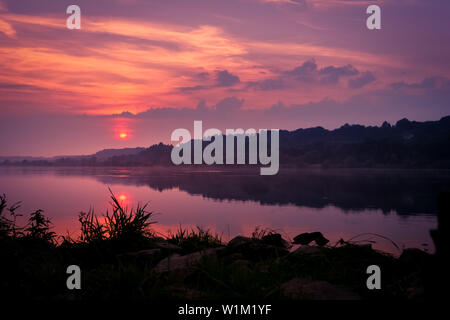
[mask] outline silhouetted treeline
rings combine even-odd
[[[360,167],[369,168],[373,167],[418,168],[450,168],[450,116],[447,116],[438,121],[418,122],[402,119],[392,126],[386,122],[380,127],[367,127],[359,125],[345,125],[335,130],[329,131],[320,127],[307,129],[300,129],[290,132],[284,131],[280,133],[280,162],[285,165],[303,166],[318,165],[324,167],[342,167],[349,168]]]
[[[334,130],[329,130],[319,127],[290,131],[280,130],[280,163],[282,167],[300,167],[371,168],[450,168],[450,115],[438,121],[419,122],[402,119],[392,126],[386,122],[381,126],[346,125]],[[17,161],[3,160],[0,164],[7,165],[61,166],[173,166],[170,156],[173,146],[160,143],[146,149],[138,148],[132,149],[108,150],[106,158],[103,150],[91,156],[63,157],[53,159],[27,160]],[[247,158],[248,160],[248,140],[246,142]],[[203,142],[204,146],[210,142]]]

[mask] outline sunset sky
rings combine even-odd
[[[404,117],[414,120],[436,120],[450,113],[450,1],[443,0],[170,0],[0,0],[0,156],[19,155],[45,156],[93,153],[104,148],[147,146],[160,141],[170,143],[170,132],[179,127],[192,128],[194,120],[204,120],[204,127],[231,128],[269,128],[292,129],[317,126],[335,128],[346,123],[379,125],[385,120],[393,123]],[[382,12],[382,30],[366,29],[366,8],[371,4],[380,5]],[[81,30],[66,29],[66,7],[76,3],[81,9]]]

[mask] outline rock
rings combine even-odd
[[[309,245],[313,240],[317,245],[322,246],[326,245],[329,241],[329,240],[324,237],[321,232],[313,232],[311,233],[303,233],[296,236],[293,240],[294,240],[294,244]]]
[[[203,251],[196,252],[182,256],[178,254],[174,254],[160,261],[156,266],[154,270],[158,273],[161,273],[171,271],[179,270],[187,268],[193,264],[200,261],[203,257],[215,255],[219,248],[214,248],[210,249],[207,249]]]
[[[291,253],[291,255],[323,255],[323,252],[322,248],[316,246],[312,246],[304,245],[306,246],[301,246]]]
[[[161,238],[158,238],[155,242],[155,246],[158,248],[166,250],[177,251],[181,251],[182,249],[182,248],[176,245],[172,244],[165,240]]]
[[[308,246],[304,245],[306,246],[301,246],[295,250],[289,253],[285,258],[289,260],[299,260],[308,261],[307,263],[324,265],[329,264],[330,261],[327,257],[325,249],[321,247],[315,246]]]
[[[372,244],[370,243],[366,243],[368,244],[353,244],[355,245],[361,249],[363,249],[367,251],[372,251],[373,247],[372,249]]]
[[[238,253],[242,254],[246,258],[244,259],[256,260],[279,257],[287,255],[290,252],[285,248],[267,244],[260,240],[241,236],[237,236],[231,240],[228,244],[226,248],[226,252],[228,255]]]
[[[225,258],[226,261],[232,262],[236,260],[239,260],[244,259],[244,255],[240,253],[234,253],[227,255]]]
[[[234,261],[239,260],[244,260],[245,258],[243,254],[241,253],[230,253],[232,254],[228,254],[221,256],[220,254],[219,257],[223,262],[228,265],[232,264]]]
[[[430,257],[430,254],[422,250],[415,248],[404,249],[403,251],[399,258],[400,261],[407,264],[422,264],[427,261]]]
[[[160,249],[149,249],[145,250],[142,250],[134,253],[135,255],[140,256],[153,256],[158,255],[162,252],[161,251]]]
[[[286,240],[284,240],[280,234],[276,233],[272,234],[270,234],[262,237],[262,239],[261,239],[263,243],[271,245],[278,247],[287,248],[289,248],[290,245],[289,244]]]
[[[247,274],[251,272],[252,264],[249,260],[239,259],[240,260],[235,260],[230,266],[236,270],[242,273],[247,273]]]
[[[296,300],[359,300],[360,298],[357,294],[346,289],[329,283],[324,281],[316,281],[299,278],[293,278],[287,282],[283,283],[280,288],[282,294],[287,297]]]
[[[229,241],[227,245],[227,247],[231,248],[236,247],[243,245],[248,244],[253,242],[253,239],[247,237],[241,236],[236,236],[236,237]]]
[[[132,252],[116,255],[120,258],[131,258],[146,259],[155,260],[159,257],[161,253],[161,249],[145,249],[147,250],[143,250],[135,252]]]

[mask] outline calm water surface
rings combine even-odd
[[[166,235],[169,230],[174,231],[180,226],[187,227],[203,226],[219,233],[226,240],[238,234],[250,235],[256,226],[274,229],[291,238],[301,232],[320,231],[333,242],[341,238],[347,239],[362,233],[377,233],[392,239],[401,247],[417,247],[434,251],[433,244],[429,235],[429,230],[436,227],[435,198],[439,191],[450,188],[450,174],[446,171],[329,170],[282,171],[276,176],[260,176],[255,172],[240,171],[230,172],[196,171],[157,169],[83,168],[52,168],[0,167],[0,193],[6,193],[10,203],[22,201],[20,213],[27,214],[36,209],[43,209],[53,222],[55,231],[59,234],[77,235],[79,227],[77,216],[80,211],[87,211],[92,206],[98,215],[104,213],[109,203],[109,186],[124,205],[131,206],[150,201],[149,208],[156,213],[153,218],[158,222],[153,229]],[[358,239],[376,241],[373,247],[396,254],[396,249],[387,241],[371,236],[363,236]]]

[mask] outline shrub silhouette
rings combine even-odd
[[[43,213],[43,210],[39,209],[30,214],[29,222],[30,226],[24,230],[27,232],[26,236],[33,239],[43,240],[47,242],[53,243],[55,239],[56,235],[54,232],[50,231],[51,227],[51,223],[50,219],[46,218]]]

